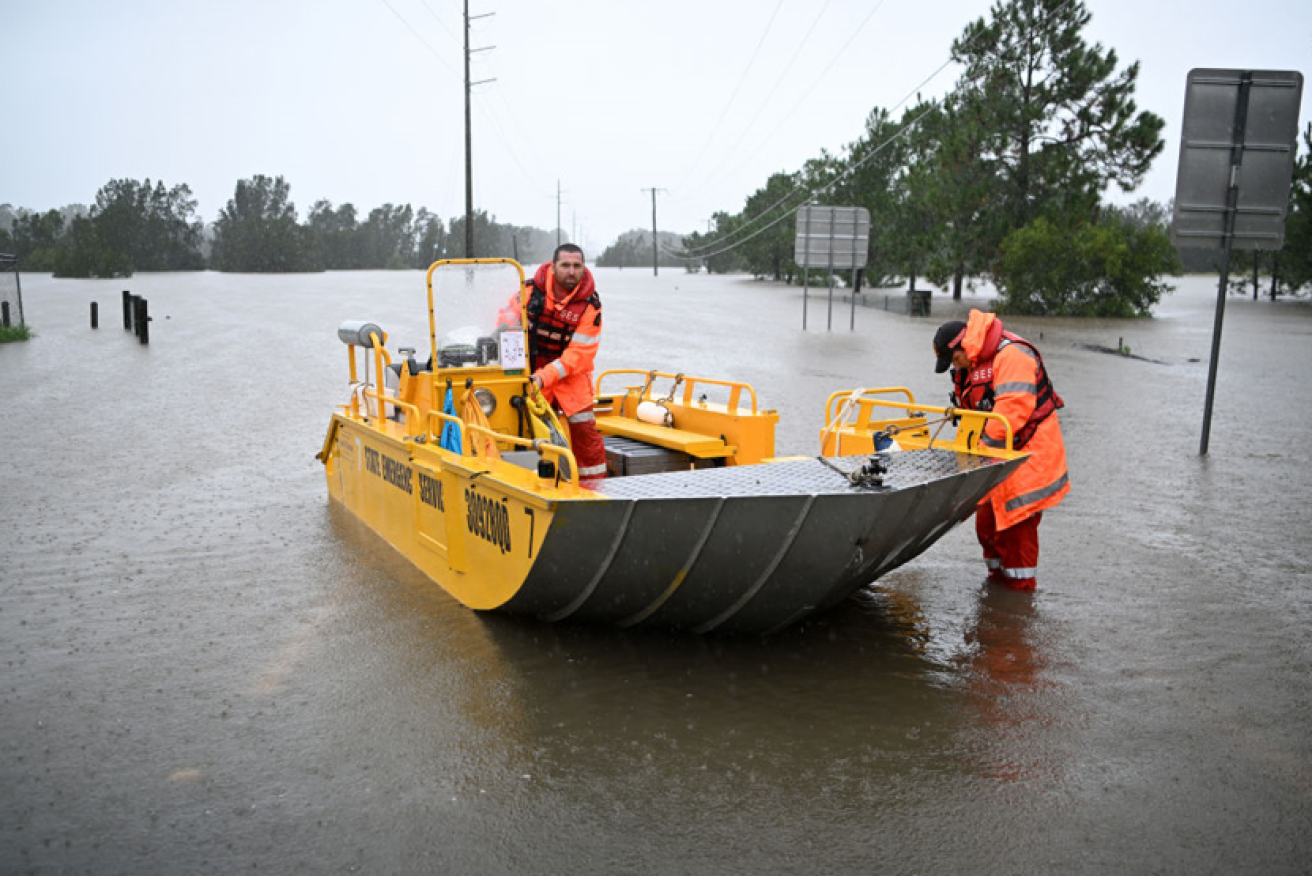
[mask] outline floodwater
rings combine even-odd
[[[1015,320],[1011,326],[1040,344],[1061,395],[1074,492],[1045,518],[1037,595],[988,589],[969,524],[835,611],[765,640],[545,625],[465,611],[327,498],[317,453],[333,406],[347,399],[346,355],[334,332],[340,320],[364,317],[423,347],[422,273],[353,272],[284,277],[171,273],[104,282],[23,277],[24,307],[38,338],[0,348],[0,873],[17,873],[979,873],[1298,873],[1312,860],[1312,459],[1311,306],[1229,299],[1209,457],[1198,456],[1216,280],[1186,278],[1149,321]],[[779,453],[813,453],[827,394],[857,386],[906,384],[930,404],[946,399],[946,378],[932,374],[932,320],[888,313],[836,305],[829,333],[824,293],[812,293],[808,333],[801,330],[802,291],[735,279],[628,270],[598,272],[607,318],[601,364],[744,379],[780,414]],[[148,348],[121,328],[120,289],[147,296],[154,321]],[[1123,344],[1142,360],[1082,348]],[[100,302],[101,329],[88,328],[90,301]]]

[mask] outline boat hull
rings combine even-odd
[[[857,469],[867,458],[799,459],[751,466],[616,479],[604,486],[605,501],[560,502],[539,556],[520,589],[503,608],[549,621],[574,620],[623,626],[651,625],[705,632],[769,633],[837,604],[892,569],[916,557],[972,512],[980,499],[1024,460],[1001,460],[937,449],[887,454],[883,488],[854,488],[839,471]]]

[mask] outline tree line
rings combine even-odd
[[[69,277],[122,277],[138,271],[181,271],[206,269],[239,272],[293,272],[337,269],[424,268],[439,258],[465,258],[465,217],[445,221],[421,206],[384,204],[361,217],[354,205],[316,201],[302,224],[283,177],[258,176],[237,182],[233,195],[209,229],[196,215],[196,203],[188,186],[126,179],[111,180],[97,192],[93,205],[37,213],[0,206],[0,252],[16,255],[24,269]],[[504,224],[480,210],[472,217],[475,253],[513,256],[528,263],[550,259],[557,236],[541,229]]]
[[[683,256],[712,272],[747,271],[759,276],[800,283],[801,267],[793,261],[796,207],[808,202],[867,208],[872,218],[866,279],[877,285],[904,278],[914,290],[919,277],[951,287],[955,298],[976,278],[990,277],[1001,290],[999,309],[1016,312],[1114,317],[1144,315],[1168,288],[1161,277],[1179,273],[1183,264],[1167,233],[1169,212],[1147,200],[1121,208],[1103,203],[1103,194],[1111,185],[1132,193],[1164,148],[1162,118],[1135,105],[1138,63],[1121,67],[1115,51],[1083,39],[1091,15],[1080,0],[998,0],[985,18],[969,23],[950,50],[963,72],[950,93],[941,100],[916,102],[898,118],[878,107],[867,116],[864,135],[835,155],[824,151],[795,172],[774,174],[734,213],[716,213],[711,231],[685,236]],[[1308,284],[1310,169],[1306,152],[1299,163],[1285,249],[1275,263],[1287,290]],[[1194,269],[1211,267],[1215,259],[1185,250]],[[1304,139],[1312,151],[1312,127]]]
[[[635,229],[622,234],[597,257],[596,264],[600,267],[651,267],[653,263],[652,232],[641,229]],[[682,246],[683,236],[672,232],[658,232],[656,252],[658,266],[675,268],[682,267],[685,262],[674,253]]]

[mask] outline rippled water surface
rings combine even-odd
[[[117,282],[24,277],[24,307],[37,339],[0,347],[0,873],[226,873],[239,871],[404,873],[1305,872],[1312,857],[1312,576],[1309,566],[1312,309],[1301,303],[1229,300],[1209,457],[1198,456],[1216,280],[1186,278],[1149,321],[1014,320],[1007,325],[1039,343],[1061,395],[1074,492],[1044,520],[1039,593],[1029,596],[987,589],[969,524],[834,612],[764,641],[547,625],[465,611],[327,497],[318,452],[332,407],[346,399],[346,354],[334,331],[344,318],[373,318],[398,340],[425,344],[422,273],[364,272],[279,277],[207,274],[144,275]],[[905,385],[931,404],[946,399],[946,378],[932,374],[931,321],[859,308],[853,333],[840,306],[827,333],[823,298],[811,298],[810,332],[801,331],[801,292],[734,278],[601,270],[604,367],[656,368],[749,381],[781,418],[779,452],[813,453],[827,394],[854,386]],[[147,296],[154,319],[147,348],[120,327],[120,289]],[[1123,343],[1148,361],[1086,350]],[[90,301],[100,301],[101,329],[88,328]]]

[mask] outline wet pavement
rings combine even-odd
[[[1301,368],[1312,345],[1312,306],[1229,299],[1209,457],[1198,457],[1216,281],[1191,277],[1145,321],[1009,320],[1008,326],[1039,343],[1061,395],[1074,492],[1044,520],[1039,592],[1031,597],[987,588],[969,524],[834,612],[765,640],[547,625],[463,610],[348,514],[329,504],[317,452],[332,408],[347,398],[346,354],[334,331],[345,318],[375,319],[400,342],[426,343],[420,272],[351,272],[283,277],[168,273],[107,282],[23,277],[24,307],[37,339],[0,348],[0,873],[676,873],[1031,872],[1302,873],[1312,858],[1312,577],[1310,570],[1312,385]],[[780,415],[779,453],[814,453],[828,393],[857,386],[908,385],[923,402],[943,403],[947,378],[932,374],[933,320],[858,308],[854,333],[842,308],[826,333],[823,297],[801,332],[801,292],[740,279],[608,270],[598,274],[607,317],[602,366],[654,368],[749,381]],[[146,348],[118,320],[121,288],[147,296],[154,320]],[[1141,360],[1088,350],[1125,344]],[[89,330],[89,301],[100,301],[101,329]]]

